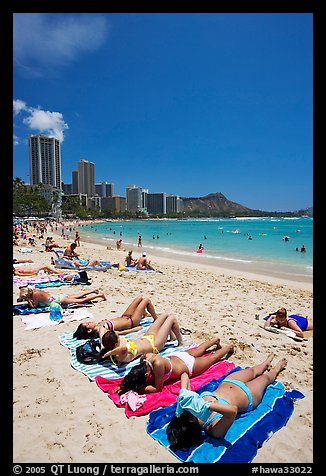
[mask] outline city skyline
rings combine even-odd
[[[23,14],[14,14],[14,176],[28,182],[28,134],[52,135],[61,141],[62,181],[71,184],[71,173],[80,159],[95,163],[95,183],[106,181],[115,184],[115,195],[123,195],[128,184],[150,187],[153,194],[161,192],[186,197],[199,197],[220,191],[230,200],[250,208],[271,211],[290,211],[309,207],[313,205],[312,105],[312,13],[279,13],[140,14]]]

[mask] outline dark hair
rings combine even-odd
[[[107,331],[102,337],[102,344],[104,348],[105,349],[102,349],[104,352],[112,350],[114,348],[118,341],[118,338],[115,332],[113,331]]]
[[[120,395],[130,390],[135,390],[133,391],[139,392],[143,391],[146,384],[146,378],[145,374],[147,369],[146,363],[142,362],[132,368],[128,374],[124,377],[118,389],[118,394]]]
[[[93,338],[98,336],[98,332],[95,330],[90,331],[92,332],[88,332],[88,330],[85,324],[81,323],[77,328],[73,335],[73,338],[80,339],[84,339]]]
[[[70,244],[70,247],[75,249],[77,246],[78,245],[74,242]]]
[[[172,450],[184,450],[189,448],[193,446],[198,446],[200,443],[202,438],[201,427],[198,422],[198,421],[191,413],[186,410],[184,410],[180,416],[173,416],[167,428],[167,434],[169,443]]]

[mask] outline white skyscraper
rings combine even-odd
[[[33,185],[43,184],[47,185],[51,185],[61,190],[62,187],[61,182],[61,164],[60,143],[58,139],[42,135],[29,135],[29,155],[30,177],[30,184]]]

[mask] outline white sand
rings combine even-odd
[[[296,342],[288,337],[270,333],[261,328],[262,317],[282,306],[292,313],[312,317],[313,307],[312,283],[287,281],[280,279],[206,266],[198,268],[198,264],[172,260],[166,257],[148,256],[163,273],[142,273],[120,272],[113,269],[106,272],[89,271],[94,286],[82,287],[51,288],[52,294],[73,293],[90,287],[98,287],[107,295],[107,300],[96,303],[90,310],[96,320],[118,316],[137,295],[150,296],[158,312],[165,311],[176,314],[181,325],[192,330],[191,336],[197,344],[214,335],[219,335],[222,344],[235,343],[235,353],[230,359],[237,365],[246,366],[261,362],[270,351],[276,354],[275,360],[285,356],[289,363],[279,377],[287,389],[299,389],[306,397],[296,402],[294,412],[288,423],[268,440],[258,452],[254,463],[313,463],[313,438],[312,434],[313,416],[313,332],[306,333],[307,341]],[[13,451],[15,463],[179,463],[177,459],[145,432],[148,416],[126,418],[123,409],[118,409],[96,384],[70,366],[69,351],[59,343],[59,333],[75,330],[79,322],[69,322],[27,331],[19,316],[13,316],[14,354],[14,398]],[[78,249],[82,258],[95,258],[108,259],[112,262],[122,262],[127,251],[107,250],[103,245],[86,243],[80,228],[81,245]],[[36,264],[50,264],[51,253],[40,252],[43,248],[39,245],[31,253],[21,254],[15,245],[13,254],[15,258],[32,258]],[[14,286],[13,303],[18,298],[18,287]],[[56,236],[58,242],[64,245],[70,243],[61,238]],[[134,257],[140,256],[140,249],[134,249]],[[255,313],[260,313],[260,320],[255,320]]]

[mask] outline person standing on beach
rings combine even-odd
[[[141,235],[139,235],[138,240],[138,247],[142,247],[142,239]]]
[[[80,236],[78,231],[77,230],[75,234],[75,238],[74,242],[75,242],[77,246],[80,246]]]

